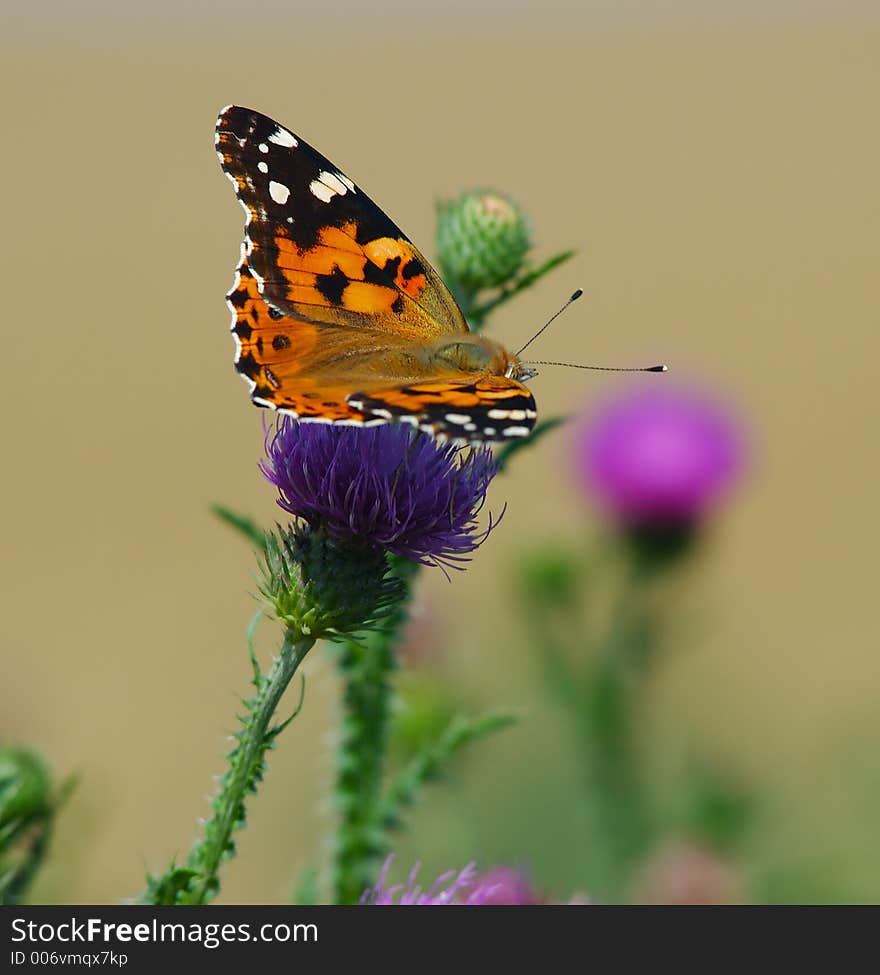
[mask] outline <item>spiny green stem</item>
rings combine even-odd
[[[238,532],[259,551],[264,552],[266,548],[266,534],[253,519],[218,503],[213,503],[210,510],[216,517]]]
[[[395,651],[401,628],[407,617],[406,600],[402,600],[391,612],[384,629],[368,632],[362,643],[348,642],[343,646],[340,667],[344,682],[342,730],[337,762],[337,778],[334,796],[339,820],[334,848],[333,881],[335,904],[356,904],[364,891],[374,883],[378,864],[388,851],[387,836],[376,828],[376,810],[380,800],[388,741],[390,708],[392,696],[391,676],[396,668]],[[395,560],[394,573],[407,584],[415,578],[419,565],[403,560]]]
[[[184,903],[203,904],[215,895],[219,887],[218,872],[222,861],[234,852],[233,831],[244,823],[246,795],[254,791],[263,774],[265,753],[287,722],[269,728],[283,694],[307,652],[316,643],[313,637],[305,637],[292,629],[288,629],[278,657],[268,675],[256,677],[257,692],[248,703],[242,730],[237,734],[238,744],[229,756],[230,768],[221,781],[220,790],[213,803],[214,814],[205,824],[203,837],[192,850],[187,861],[187,868],[194,871],[195,875],[182,899]]]
[[[395,667],[391,641],[385,634],[373,634],[362,645],[348,644],[344,649],[341,667],[345,683],[343,702],[342,740],[340,744],[336,798],[340,820],[335,852],[334,873],[335,900],[339,904],[354,904],[374,880],[374,869],[383,852],[379,836],[372,831],[373,813],[381,788],[388,734],[389,705],[391,696],[390,677]]]

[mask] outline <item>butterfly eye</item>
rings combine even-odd
[[[514,362],[510,364],[506,373],[507,377],[514,379],[520,382],[525,382],[533,378],[538,374],[537,370],[529,366],[525,366],[517,362]]]
[[[473,343],[455,342],[440,347],[435,354],[436,358],[446,364],[466,372],[479,372],[490,364],[492,360],[492,354],[481,345]]]

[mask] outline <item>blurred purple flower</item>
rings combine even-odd
[[[420,866],[418,862],[410,872],[406,884],[402,884],[386,887],[387,877],[393,858],[391,854],[384,863],[376,886],[364,892],[360,903],[366,905],[417,905],[421,906],[525,904],[538,903],[532,897],[531,891],[521,874],[507,868],[497,868],[482,875],[478,874],[474,864],[469,864],[460,872],[448,871],[436,879],[429,889],[424,890],[415,883]]]
[[[610,401],[589,424],[578,432],[575,453],[578,474],[586,489],[597,496],[602,504],[627,524],[640,526],[694,524],[709,510],[736,477],[741,465],[741,437],[731,414],[705,393],[667,387],[625,393]]]
[[[397,424],[369,428],[341,427],[319,424],[302,424],[283,416],[266,435],[266,457],[260,466],[266,478],[279,490],[278,504],[289,513],[325,530],[335,541],[358,541],[423,564],[453,563],[464,560],[484,540],[493,526],[492,518],[484,531],[478,528],[477,518],[496,470],[491,452],[487,448],[463,451]]]
[[[486,896],[480,903],[498,905],[534,905],[544,903],[543,898],[533,889],[530,879],[524,871],[506,866],[497,866],[479,875],[478,880],[479,886],[487,891]]]

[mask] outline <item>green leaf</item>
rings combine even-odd
[[[385,830],[391,830],[401,827],[403,809],[414,804],[423,785],[440,778],[446,771],[452,759],[465,746],[510,726],[518,720],[517,716],[508,712],[490,712],[475,718],[458,715],[452,719],[438,739],[424,748],[411,759],[390,785],[378,811],[378,825]]]
[[[241,534],[244,538],[261,551],[266,551],[266,537],[264,532],[254,520],[225,506],[216,503],[211,505],[210,509],[214,515]]]
[[[541,438],[567,421],[567,417],[552,417],[538,423],[529,437],[521,440],[511,441],[499,449],[495,456],[496,469],[500,472],[504,471],[512,456],[525,448],[533,446]]]
[[[487,315],[519,293],[531,287],[552,270],[571,259],[575,255],[575,250],[567,250],[552,257],[537,267],[526,272],[511,284],[504,288],[494,297],[483,304],[471,309],[468,318],[472,326],[477,329],[481,326]]]
[[[177,867],[173,862],[168,870],[162,875],[158,877],[147,875],[147,888],[136,903],[165,906],[178,904],[191,882],[197,875],[197,871],[182,867]]]

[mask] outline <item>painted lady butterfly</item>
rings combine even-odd
[[[236,346],[235,367],[250,385],[252,402],[310,422],[365,425],[406,421],[439,438],[468,443],[491,442],[526,437],[537,417],[533,396],[522,383],[534,374],[500,344],[470,332],[461,311],[437,272],[395,224],[347,176],[314,149],[270,118],[249,109],[230,105],[218,117],[215,142],[221,164],[247,214],[244,243],[232,291],[227,296]]]

